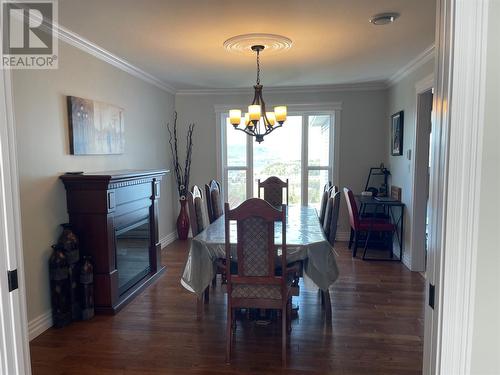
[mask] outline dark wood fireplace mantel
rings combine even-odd
[[[60,177],[66,187],[69,220],[80,240],[81,254],[92,256],[94,264],[94,274],[95,308],[97,313],[116,313],[142,290],[154,281],[165,270],[161,263],[158,229],[158,203],[160,196],[160,180],[169,171],[162,170],[127,170],[93,173],[65,174]]]

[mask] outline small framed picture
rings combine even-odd
[[[405,112],[401,111],[396,113],[391,116],[391,155],[395,156],[399,156],[403,154],[403,125],[404,113]]]

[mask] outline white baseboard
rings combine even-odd
[[[53,326],[52,311],[48,309],[48,311],[35,318],[28,323],[28,328],[29,340],[32,340]]]
[[[411,259],[410,255],[405,252],[404,254],[403,252],[402,263],[410,270],[412,270],[411,265]]]
[[[173,232],[172,232],[160,239],[161,250],[162,249],[163,249],[167,246],[173,242],[177,239],[177,232],[175,231]]]

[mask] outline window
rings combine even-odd
[[[332,104],[329,111],[321,110],[313,111],[307,108],[302,111],[296,111],[289,106],[289,115],[285,124],[279,129],[266,136],[262,143],[255,142],[255,138],[234,130],[228,119],[227,111],[221,110],[218,117],[220,126],[221,154],[219,168],[224,189],[224,198],[233,208],[248,198],[258,196],[257,185],[258,178],[262,180],[270,176],[277,176],[284,180],[289,179],[289,205],[296,205],[306,204],[319,208],[323,186],[329,181],[337,182],[338,169],[336,165],[335,149],[337,120],[340,108]]]

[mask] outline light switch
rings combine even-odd
[[[407,159],[410,160],[411,160],[411,149],[407,150]]]

